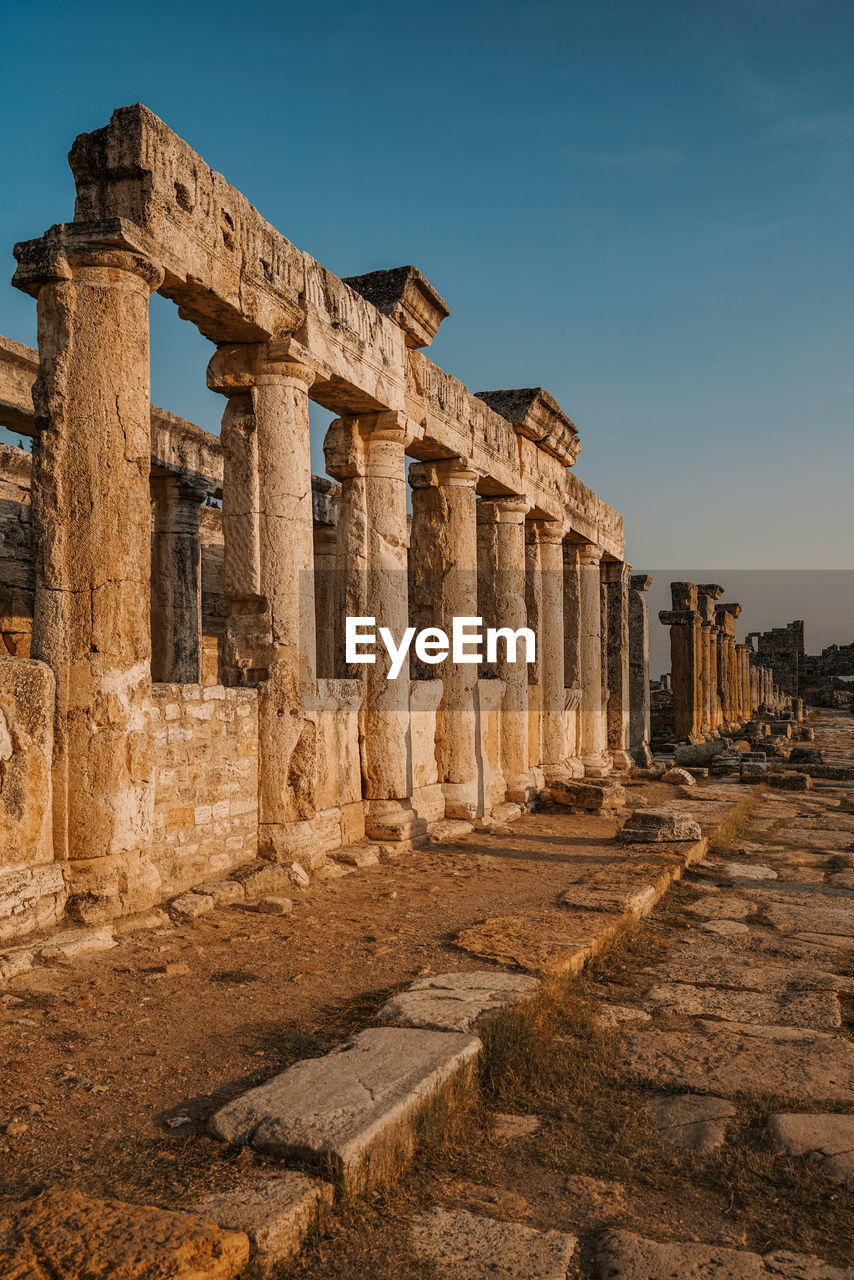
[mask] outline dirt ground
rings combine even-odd
[[[0,990],[0,1129],[25,1123],[25,1132],[13,1137],[0,1132],[0,1197],[27,1195],[56,1183],[134,1201],[190,1204],[200,1191],[230,1184],[233,1158],[203,1132],[205,1119],[223,1101],[302,1058],[322,1053],[354,1030],[364,1026],[390,993],[425,973],[486,967],[454,947],[450,939],[461,928],[506,910],[552,906],[559,892],[622,855],[612,840],[618,823],[614,818],[574,816],[556,806],[519,818],[508,835],[471,834],[455,844],[409,851],[395,861],[293,891],[294,913],[282,918],[262,915],[237,905],[223,906],[193,923],[123,936],[113,949],[15,978]],[[630,790],[650,804],[673,797],[671,786],[630,782]]]

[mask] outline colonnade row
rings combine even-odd
[[[144,846],[150,829],[153,780],[146,716],[154,679],[173,680],[198,666],[198,487],[190,477],[155,476],[154,569],[159,588],[150,616],[151,532],[148,296],[163,280],[162,268],[142,253],[79,237],[63,242],[50,235],[27,246],[15,282],[38,298],[40,371],[34,394],[38,431],[34,454],[33,515],[37,555],[32,655],[50,665],[57,679],[54,760],[54,842],[57,858],[105,858]],[[411,467],[412,529],[407,528],[407,451],[413,427],[402,412],[386,411],[337,418],[326,439],[327,470],[342,483],[335,546],[335,616],[373,616],[399,638],[407,625],[447,625],[452,616],[481,615],[484,627],[533,627],[539,640],[535,672],[502,656],[490,671],[448,662],[435,674],[444,681],[435,734],[446,813],[476,817],[477,744],[472,690],[478,674],[502,681],[501,760],[507,798],[524,802],[550,771],[599,774],[624,765],[648,742],[648,675],[644,583],[563,522],[540,518],[523,494],[477,494],[481,478],[464,458],[423,458]],[[318,368],[311,354],[290,336],[265,342],[220,345],[209,364],[208,385],[227,400],[222,423],[224,580],[228,611],[225,651],[226,682],[259,687],[259,844],[271,858],[294,856],[314,839],[317,715],[316,588],[309,441],[309,393]],[[373,665],[334,674],[361,680],[360,749],[366,831],[386,838],[408,839],[419,827],[411,803],[410,672],[389,681],[382,649]],[[528,683],[539,682],[540,746],[531,747]]]
[[[696,584],[688,582],[671,582],[672,609],[658,613],[660,621],[670,627],[671,657],[671,684],[674,708],[674,731],[677,739],[695,739],[738,728],[760,711],[775,713],[788,709],[789,701],[774,684],[772,669],[755,664],[752,644],[736,642],[735,623],[741,612],[740,603],[719,602],[725,588],[717,584]]]

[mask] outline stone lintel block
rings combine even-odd
[[[146,1280],[161,1277],[171,1280],[230,1280],[244,1269],[250,1256],[249,1240],[243,1232],[222,1231],[210,1218],[196,1214],[93,1198],[71,1189],[52,1189],[26,1201],[6,1205],[0,1225],[0,1271],[5,1276],[47,1276],[77,1280],[85,1275],[88,1280]]]
[[[673,610],[665,610],[659,611],[659,621],[664,625],[670,626],[687,625],[702,622],[702,616],[698,611],[690,609],[675,609]]]
[[[194,1207],[195,1211],[215,1221],[226,1230],[244,1232],[249,1238],[254,1263],[266,1276],[279,1263],[294,1257],[319,1207],[331,1204],[333,1199],[333,1185],[294,1171],[287,1171],[277,1175],[261,1174],[246,1185],[208,1196]]]
[[[388,1000],[377,1016],[379,1021],[437,1030],[463,1032],[471,1030],[506,1007],[533,994],[541,984],[532,976],[489,971],[470,972],[435,975],[417,980],[406,990]]]
[[[388,269],[383,269],[353,277],[344,278],[344,282],[397,324],[404,331],[407,348],[414,349],[430,346],[442,322],[450,314],[448,305],[419,270],[411,265]]]
[[[578,430],[553,397],[542,387],[477,392],[477,398],[483,400],[494,411],[511,423],[517,433],[531,440],[569,467],[575,463],[580,453],[581,447]]]
[[[473,1064],[482,1047],[479,1039],[467,1034],[408,1029],[382,1028],[366,1030],[352,1037],[324,1057],[300,1062],[268,1082],[237,1098],[215,1113],[208,1125],[212,1134],[223,1141],[252,1145],[257,1150],[277,1158],[297,1158],[330,1166],[349,1184],[379,1183],[394,1169],[398,1151],[412,1147],[412,1122],[421,1108]]]
[[[767,785],[780,790],[802,791],[811,789],[812,785],[811,777],[807,773],[791,772],[786,771],[779,773],[769,773],[765,780]]]

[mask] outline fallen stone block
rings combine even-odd
[[[377,1015],[379,1021],[444,1031],[469,1031],[506,1007],[533,994],[541,983],[531,976],[490,971],[471,972],[434,975],[417,980],[411,987],[388,1000]]]
[[[766,785],[775,789],[794,791],[803,791],[810,790],[812,786],[812,780],[808,774],[784,771],[780,773],[769,773],[765,780]]]
[[[661,781],[672,785],[696,786],[696,780],[692,772],[685,768],[675,767],[666,771],[662,776]]]
[[[460,931],[453,940],[458,947],[471,954],[498,964],[520,968],[537,975],[578,973],[599,944],[614,936],[623,916],[590,911],[545,911],[491,918],[479,924]]]
[[[89,1197],[76,1191],[55,1189],[23,1202],[4,1205],[0,1219],[0,1275],[35,1280],[49,1276],[53,1280],[230,1280],[246,1266],[250,1254],[249,1240],[243,1232],[221,1230],[211,1219],[195,1213],[185,1213]]]
[[[376,845],[352,845],[336,851],[333,856],[336,862],[359,869],[364,869],[379,864],[379,852]]]
[[[320,1206],[332,1203],[334,1191],[332,1185],[296,1172],[288,1171],[277,1175],[261,1174],[247,1185],[209,1196],[195,1206],[195,1211],[217,1222],[223,1228],[244,1233],[248,1236],[255,1264],[265,1276],[279,1263],[294,1257],[298,1253],[302,1241]]]
[[[257,1150],[278,1158],[292,1157],[328,1165],[349,1184],[379,1182],[395,1169],[397,1153],[412,1146],[412,1122],[418,1111],[476,1059],[482,1045],[476,1037],[465,1034],[410,1029],[382,1028],[366,1030],[352,1037],[324,1057],[302,1061],[262,1085],[243,1094],[216,1112],[209,1122],[210,1133],[223,1141],[251,1145]]]
[[[788,758],[792,764],[823,764],[823,755],[821,749],[814,746],[808,746],[798,745],[793,747]]]
[[[410,1236],[413,1252],[420,1258],[430,1260],[441,1274],[460,1280],[566,1280],[568,1269],[577,1247],[576,1237],[555,1230],[543,1231],[517,1222],[505,1222],[459,1210],[448,1210],[436,1207],[416,1218],[412,1223]]]
[[[777,1151],[790,1155],[806,1155],[822,1160],[824,1171],[837,1181],[854,1185],[854,1114],[774,1114],[769,1117],[768,1130]]]
[[[854,1280],[854,1269],[831,1267],[815,1256],[776,1250],[763,1255],[722,1246],[690,1242],[655,1242],[623,1230],[612,1230],[601,1235],[596,1248],[596,1280],[676,1280],[772,1280]]]
[[[701,829],[698,823],[687,813],[656,809],[634,811],[618,833],[619,840],[628,843],[653,843],[683,841],[692,841],[701,839]]]
[[[572,886],[561,894],[559,901],[561,906],[626,914],[638,918],[648,913],[654,905],[657,898],[656,887],[646,884],[621,887],[612,887],[593,884],[583,885]]]
[[[213,910],[216,904],[214,898],[203,893],[188,892],[177,897],[169,903],[168,910],[173,919],[181,921],[189,921],[197,918]]]
[[[98,927],[65,930],[34,946],[33,950],[43,962],[60,961],[67,961],[81,955],[109,949],[116,945],[113,926],[107,925]]]
[[[675,756],[676,766],[708,766],[712,760],[732,747],[732,739],[723,737],[701,743],[681,744],[676,747]]]
[[[245,886],[239,881],[230,879],[211,883],[200,886],[193,892],[206,895],[214,899],[216,903],[227,903],[243,901],[245,897]]]
[[[429,842],[434,845],[454,842],[472,833],[475,827],[473,823],[459,819],[440,819],[428,825]]]
[[[583,780],[565,779],[554,779],[549,788],[552,800],[564,806],[592,811],[613,810],[624,807],[627,799],[625,789],[622,784],[608,779],[594,779],[588,778]]]
[[[293,909],[293,904],[291,899],[286,897],[269,895],[260,899],[255,905],[255,910],[260,913],[278,916],[282,916],[289,915]]]
[[[736,1107],[727,1098],[689,1094],[676,1095],[657,1095],[649,1101],[649,1112],[651,1123],[665,1141],[678,1148],[694,1150],[706,1154],[718,1148],[725,1141],[727,1124],[736,1114]]]

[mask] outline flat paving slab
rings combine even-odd
[[[840,1035],[800,1028],[712,1022],[701,1018],[688,1030],[629,1029],[624,1036],[622,1060],[629,1074],[663,1085],[733,1096],[746,1092],[841,1102],[854,1102],[854,1044]]]
[[[545,911],[495,917],[459,932],[455,938],[456,945],[470,954],[498,963],[545,975],[579,972],[600,941],[613,935],[622,919],[621,915],[597,911]]]
[[[411,1244],[417,1256],[431,1261],[439,1273],[460,1280],[565,1280],[577,1246],[577,1237],[556,1230],[543,1231],[521,1223],[500,1221],[463,1210],[447,1210],[438,1207],[416,1217],[411,1226]]]
[[[617,1230],[604,1233],[599,1239],[596,1251],[596,1280],[773,1280],[854,1280],[854,1269],[830,1266],[817,1257],[780,1250],[761,1254],[702,1243],[655,1242],[626,1231]]]
[[[806,1155],[822,1159],[824,1171],[835,1180],[854,1185],[854,1114],[776,1114],[769,1117],[768,1126],[769,1133],[778,1151],[791,1155]]]
[[[386,1158],[411,1140],[411,1123],[418,1111],[462,1070],[474,1062],[481,1048],[480,1040],[469,1034],[405,1028],[377,1028],[360,1032],[323,1057],[301,1061],[264,1084],[245,1093],[216,1112],[208,1123],[211,1134],[224,1141],[251,1145],[260,1152],[280,1158],[293,1157],[316,1162],[328,1161],[346,1181],[382,1179]]]
[[[707,1153],[713,1151],[723,1143],[726,1137],[727,1122],[736,1116],[736,1108],[727,1098],[689,1094],[677,1095],[658,1095],[649,1100],[649,1113],[651,1122],[663,1138],[675,1147]]]
[[[89,1197],[75,1190],[49,1190],[30,1200],[5,1206],[0,1217],[0,1275],[6,1280],[230,1280],[246,1266],[250,1252],[249,1240],[244,1233],[221,1230],[210,1217]]]
[[[406,990],[388,1000],[377,1015],[379,1021],[444,1031],[470,1031],[480,1023],[521,999],[531,996],[540,986],[538,979],[528,975],[479,970],[472,972],[435,975],[417,980]]]
[[[687,983],[663,983],[649,988],[643,998],[645,1007],[677,1014],[711,1016],[731,1022],[744,1022],[831,1030],[841,1025],[841,1012],[838,998],[833,991],[777,992],[737,991]]]

